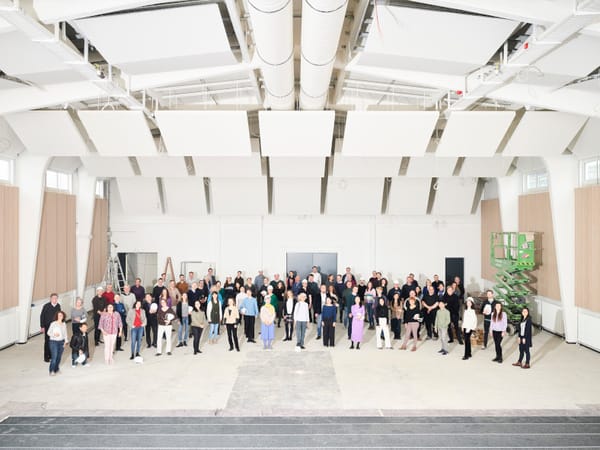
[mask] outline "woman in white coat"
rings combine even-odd
[[[465,308],[462,321],[464,337],[464,355],[462,359],[466,360],[472,357],[471,348],[471,336],[472,332],[476,329],[477,325],[477,318],[475,310],[473,308],[473,297],[467,297],[465,304]]]

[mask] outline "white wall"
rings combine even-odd
[[[404,279],[408,272],[430,277],[436,272],[443,278],[444,257],[464,257],[466,282],[480,284],[480,222],[479,215],[440,218],[432,216],[407,217],[391,216],[265,216],[180,218],[172,216],[128,216],[112,207],[111,214],[112,241],[117,244],[119,252],[158,252],[158,269],[163,269],[167,256],[173,259],[175,271],[179,270],[180,262],[186,260],[215,261],[218,276],[234,275],[238,269],[253,277],[261,267],[269,277],[274,273],[285,273],[285,252],[338,252],[338,271],[342,271],[349,264],[355,274],[368,277],[373,269],[382,271],[390,281],[396,277]]]

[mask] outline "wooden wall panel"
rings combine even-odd
[[[17,187],[4,185],[0,185],[0,293],[0,310],[16,307],[18,304],[18,266],[19,262],[18,247],[19,219],[19,191]]]
[[[75,228],[76,222],[75,197],[67,194],[52,192],[45,192],[44,199],[35,274],[33,298],[35,300],[46,298],[53,292],[61,293],[76,289],[76,267]]]
[[[598,291],[597,282],[600,265],[600,185],[579,188],[575,190],[575,294],[576,306],[600,313],[600,295]]]
[[[102,282],[106,266],[108,256],[107,243],[108,219],[108,200],[97,198],[95,204],[92,231],[92,238],[90,242],[90,249],[87,269],[86,282],[86,286],[94,285]]]
[[[481,200],[481,268],[482,278],[491,281],[495,280],[496,269],[490,264],[490,234],[493,232],[498,232],[503,231],[501,221],[499,199]]]
[[[558,273],[556,259],[556,255],[549,192],[524,195],[519,197],[519,231],[529,231],[541,233],[541,249],[537,249],[541,260],[539,268],[529,273],[533,281],[530,286],[536,294],[542,296],[556,300],[560,300],[560,295]]]

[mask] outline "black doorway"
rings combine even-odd
[[[450,284],[454,281],[454,277],[459,276],[464,286],[464,257],[446,257],[445,260],[445,279],[446,285]]]

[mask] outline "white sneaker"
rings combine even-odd
[[[86,367],[86,368],[91,366],[91,363],[88,363],[84,365],[81,367]]]
[[[75,368],[78,366],[76,364],[71,364],[73,365],[70,367]]]

